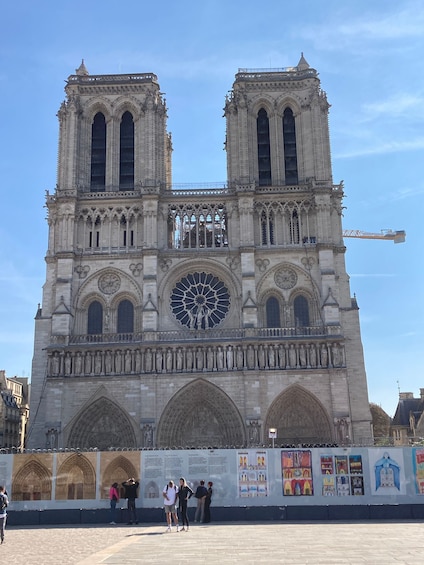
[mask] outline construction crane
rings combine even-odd
[[[406,234],[405,230],[395,231],[389,229],[385,229],[378,233],[366,232],[358,230],[343,230],[343,237],[353,238],[370,239],[376,239],[393,240],[395,244],[405,242]]]

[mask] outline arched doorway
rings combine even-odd
[[[163,413],[158,427],[157,442],[157,447],[208,447],[243,446],[245,439],[245,434],[242,419],[236,407],[229,397],[220,389],[207,381],[200,379],[189,384],[182,389],[170,400]]]
[[[277,428],[278,444],[293,444],[306,443],[311,444],[332,442],[333,438],[332,427],[326,410],[315,396],[299,385],[293,385],[277,397],[270,406],[266,419],[265,426],[265,434],[269,428]]]

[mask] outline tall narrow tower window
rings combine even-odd
[[[106,123],[104,115],[100,112],[95,115],[92,126],[92,136],[91,159],[91,181],[90,186],[92,192],[98,192],[105,191],[106,167]]]
[[[134,308],[132,303],[128,300],[123,300],[119,303],[118,310],[118,314],[117,333],[133,333],[134,329]]]
[[[259,185],[271,185],[271,167],[270,146],[269,121],[266,110],[262,108],[258,113],[257,122],[257,132],[258,154],[258,165]]]
[[[290,220],[290,243],[293,244],[299,244],[300,242],[300,228],[298,212],[295,210],[291,213]]]
[[[88,309],[88,315],[87,334],[93,335],[97,335],[102,334],[103,330],[103,308],[100,302],[94,300],[90,305]]]
[[[295,327],[306,327],[310,325],[309,320],[309,307],[307,299],[301,295],[295,298],[294,303],[294,311]]]
[[[296,145],[296,138],[295,121],[292,110],[290,108],[286,108],[283,115],[283,134],[284,148],[285,170],[285,178],[286,184],[298,184],[297,152]]]
[[[127,111],[123,114],[120,126],[120,173],[119,184],[120,190],[134,190],[134,124],[133,117],[130,112]]]
[[[269,297],[266,303],[266,319],[268,328],[277,328],[281,327],[280,318],[280,306],[278,301],[276,297]]]
[[[274,232],[274,214],[272,211],[268,212],[262,211],[261,218],[261,235],[262,245],[275,245]]]

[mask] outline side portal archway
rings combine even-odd
[[[327,443],[333,441],[333,436],[331,423],[327,413],[323,406],[315,396],[299,385],[293,385],[283,392],[274,400],[269,409],[265,423],[265,432],[270,428],[277,428],[277,433],[278,443],[285,444],[312,443]]]
[[[96,447],[100,450],[106,450],[111,447],[136,447],[136,440],[135,433],[127,414],[115,403],[105,397],[101,397],[85,408],[72,426],[67,443],[67,447],[84,448],[92,448]]]

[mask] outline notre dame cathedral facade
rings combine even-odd
[[[31,423],[27,447],[38,448],[171,448],[269,445],[269,430],[276,429],[277,444],[357,443],[372,439],[371,423],[357,304],[350,294],[342,232],[343,184],[333,184],[328,123],[329,105],[317,74],[302,57],[296,67],[271,70],[240,69],[225,101],[227,182],[213,186],[174,187],[171,175],[172,140],[167,130],[167,109],[155,74],[89,75],[84,63],[66,80],[66,98],[58,112],[60,126],[57,187],[46,195],[49,231],[43,299],[36,316],[32,382]]]

